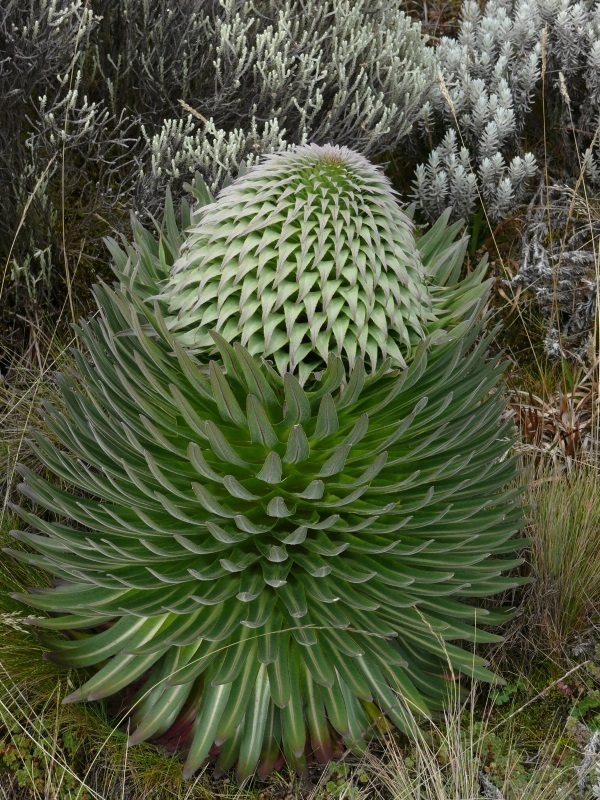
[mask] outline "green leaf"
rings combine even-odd
[[[226,372],[229,377],[234,379],[241,383],[243,374],[239,360],[238,354],[228,341],[224,338],[215,330],[212,330],[208,333],[215,343],[221,357]]]
[[[324,494],[325,488],[323,481],[319,480],[313,480],[302,492],[294,493],[294,496],[302,499],[317,500],[322,498]]]
[[[260,755],[269,712],[270,691],[267,668],[261,664],[256,678],[250,703],[244,726],[244,731],[236,773],[236,778],[240,783],[250,777],[255,769]]]
[[[321,690],[328,718],[332,726],[340,735],[345,736],[349,735],[349,726],[348,717],[343,695],[340,687],[338,677],[334,675],[334,682],[331,687],[323,686]]]
[[[372,729],[369,721],[361,706],[354,695],[354,689],[346,683],[344,679],[340,677],[339,682],[345,705],[348,723],[348,734],[344,743],[354,751],[365,752],[366,748],[365,735],[371,735]]]
[[[198,366],[175,340],[172,340],[168,343],[173,347],[178,363],[191,386],[197,391],[199,395],[209,401],[213,400],[211,385],[199,371]]]
[[[320,379],[318,388],[311,387],[311,391],[307,393],[311,402],[317,401],[326,394],[335,392],[343,382],[345,378],[345,372],[342,359],[333,353],[329,353],[327,367]]]
[[[291,695],[291,684],[288,659],[290,637],[288,631],[283,631],[277,634],[277,658],[274,660],[268,660],[266,664],[271,696],[273,701],[278,707],[283,708],[289,703]]]
[[[209,364],[209,368],[212,390],[219,413],[224,421],[232,423],[245,430],[248,426],[248,422],[237,401],[223,373],[217,364],[213,360]]]
[[[175,384],[170,384],[169,389],[177,407],[188,424],[193,431],[204,440],[207,436],[206,429],[206,421],[199,416],[180,390]],[[154,416],[151,411],[150,416]]]
[[[152,620],[146,620],[142,618],[134,619],[128,616],[123,616],[113,625],[101,633],[94,633],[85,638],[72,641],[56,640],[49,640],[53,646],[53,652],[48,655],[52,661],[71,667],[82,667],[89,666],[105,660],[121,651],[126,645],[131,648],[148,640],[148,631],[152,637],[156,631],[156,626]],[[167,618],[163,617],[163,621],[168,625],[168,614]]]
[[[296,583],[292,584],[288,582],[283,586],[277,589],[277,595],[282,601],[291,616],[297,618],[303,618],[307,613],[307,607],[305,594],[302,586]]]
[[[210,513],[225,518],[234,518],[235,512],[228,509],[219,503],[209,491],[204,486],[192,481],[192,488],[197,498],[205,509]],[[185,521],[193,522],[192,518],[185,516],[170,504],[164,496],[161,497],[166,506],[172,513]]]
[[[341,410],[357,402],[365,383],[366,377],[363,359],[359,357],[356,360],[354,368],[351,372],[348,382],[345,388],[341,391],[340,396],[336,403],[337,410]]]
[[[63,703],[69,703],[85,699],[89,701],[103,698],[117,692],[141,675],[161,657],[165,651],[160,651],[143,656],[129,655],[116,655],[91,678],[78,689],[63,699]],[[164,617],[154,621],[153,629],[158,630],[163,623]],[[152,634],[152,626],[146,631],[148,639]]]
[[[254,501],[259,499],[259,496],[254,494],[249,491],[232,475],[228,475],[223,478],[223,484],[231,496],[240,499],[248,501]]]
[[[190,694],[190,688],[187,684],[178,686],[162,688],[160,695],[154,701],[149,710],[126,741],[128,747],[148,739],[162,734],[169,729],[178,716]]]
[[[310,735],[311,745],[314,754],[320,762],[328,762],[332,760],[333,754],[332,744],[321,691],[319,686],[315,685],[309,672],[305,671],[305,682],[303,688],[306,693],[307,700],[305,708],[306,718]]]
[[[300,684],[300,678],[301,672],[299,656],[296,645],[291,645],[289,653],[289,680],[296,690],[289,693],[289,702],[282,707],[281,714],[283,739],[293,754],[298,757],[304,753],[306,734],[301,695],[297,688]]]
[[[328,477],[340,473],[344,467],[348,455],[351,449],[351,445],[341,445],[335,449],[332,455],[325,462],[316,476],[317,478]]]
[[[285,518],[290,516],[294,513],[294,509],[290,510],[287,506],[284,499],[280,496],[276,496],[267,504],[266,512],[268,516],[278,518]]]
[[[259,764],[257,772],[260,780],[264,780],[266,776],[270,774],[274,767],[280,751],[281,741],[281,725],[279,709],[275,705],[271,703],[269,707],[261,751],[259,758]]]
[[[414,715],[417,711],[429,717],[429,712],[420,695],[407,678],[401,675],[401,669],[393,670],[396,678],[396,692],[392,691],[382,672],[369,659],[362,659],[359,664],[375,695],[389,718],[405,733],[415,733]],[[406,687],[410,687],[409,694]]]
[[[125,652],[137,655],[146,655],[167,647],[175,642],[179,641],[182,636],[196,630],[198,626],[199,611],[191,614],[181,615],[170,615],[170,618],[160,631],[149,641],[142,645],[135,646],[135,642],[128,642]],[[123,619],[129,619],[126,615]]]
[[[310,403],[306,394],[303,390],[298,381],[291,373],[284,374],[285,414],[283,422],[287,426],[294,426],[308,419],[311,415]]]
[[[196,653],[189,663],[182,667],[177,669],[167,683],[169,685],[178,685],[191,682],[205,671],[210,665],[223,651],[225,646],[223,642],[217,641],[209,641],[203,640]]]
[[[243,735],[243,719],[231,737],[226,740],[222,745],[217,762],[214,775],[216,779],[231,769],[237,760]]]
[[[261,631],[257,634],[258,646],[258,658],[261,663],[266,665],[277,661],[279,652],[279,646],[282,636],[287,637],[288,633],[282,633],[281,628],[283,621],[280,614],[275,610],[266,621]]]
[[[275,411],[282,408],[276,395],[268,381],[263,374],[260,367],[245,348],[241,347],[238,343],[234,343],[233,347],[244,376],[248,389],[249,393],[254,394],[260,402],[270,410]]]
[[[203,692],[199,715],[195,719],[192,742],[189,749],[183,772],[184,779],[189,779],[200,766],[208,754],[213,742],[221,718],[226,707],[231,690],[231,684],[224,684]]]
[[[282,482],[282,460],[276,452],[270,452],[257,476],[261,480],[270,484],[276,484]]]
[[[251,394],[247,398],[247,405],[248,427],[250,431],[252,442],[272,450],[279,442],[278,438],[272,425],[264,409],[257,398]]]
[[[256,641],[250,628],[241,627],[238,640],[234,642],[230,641],[225,649],[221,658],[214,669],[215,675],[212,681],[212,686],[216,686],[220,684],[231,683],[235,681],[240,673],[245,670],[248,663],[256,664]],[[223,739],[228,738],[225,735]]]
[[[265,533],[273,528],[273,524],[258,524],[254,523],[247,517],[241,514],[237,514],[234,518],[235,523],[239,530],[250,534]]]
[[[333,687],[335,680],[335,676],[333,668],[317,641],[316,643],[303,649],[302,652],[302,657],[310,674],[315,682],[321,686],[328,687]]]
[[[265,589],[261,579],[261,589],[258,597],[249,603],[246,617],[242,620],[241,624],[253,629],[262,628],[266,624],[273,614],[276,604],[276,599],[275,594]]]
[[[237,455],[235,450],[218,427],[211,421],[206,421],[205,426],[206,433],[211,448],[217,457],[223,461],[245,468],[250,468],[249,464]]]
[[[337,414],[336,407],[331,394],[327,393],[322,398],[319,408],[316,425],[312,438],[320,439],[335,433],[339,427],[339,422]]]
[[[304,461],[309,457],[310,451],[309,441],[303,428],[300,424],[292,426],[290,431],[285,454],[283,458],[283,463],[299,463]]]

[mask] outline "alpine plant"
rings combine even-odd
[[[406,350],[405,366],[382,337],[373,364],[350,314],[340,348],[332,332],[327,351],[301,351],[286,339],[284,359],[250,350],[250,340],[227,342],[228,323],[210,331],[199,356],[186,348],[152,291],[178,259],[195,258],[189,245],[220,199],[199,217],[184,206],[182,234],[168,202],[164,230],[158,241],[137,225],[135,245],[122,250],[112,243],[121,285],[95,287],[99,315],[80,326],[75,373],[60,377],[64,410],[46,405],[47,436],[34,431],[32,448],[59,485],[22,466],[22,491],[34,505],[16,510],[29,528],[13,535],[29,549],[9,553],[54,575],[53,586],[14,595],[47,616],[32,617],[50,659],[66,667],[97,668],[64,702],[93,701],[119,693],[132,744],[148,739],[186,751],[185,776],[191,776],[211,755],[222,772],[235,766],[239,782],[257,770],[262,777],[285,760],[302,773],[308,757],[328,762],[343,746],[360,753],[374,734],[392,725],[410,734],[417,718],[435,715],[461,674],[487,681],[497,680],[482,657],[459,645],[499,640],[480,626],[504,622],[506,611],[479,607],[476,601],[520,583],[501,574],[519,564],[515,534],[521,522],[514,458],[505,456],[512,436],[498,384],[503,364],[486,356],[490,336],[473,317],[486,298],[480,270],[461,293],[458,276],[465,243],[444,218],[416,244],[406,217],[404,247],[396,251],[396,266],[410,256],[410,269],[393,271],[408,317],[400,328],[394,304],[387,327],[388,340],[431,323],[433,332]],[[376,297],[385,269],[367,260],[356,274],[356,297]],[[226,217],[211,222],[220,248],[219,224],[236,240],[236,224]],[[418,285],[427,309],[422,312],[408,287]],[[326,362],[317,375],[293,367],[317,365],[317,356]],[[254,263],[256,295],[264,264]],[[314,287],[329,285],[316,268]],[[364,205],[360,185],[353,189],[357,206]],[[356,352],[346,349],[346,337],[355,336]],[[270,193],[264,206],[283,205]],[[202,284],[210,296],[217,279]],[[390,229],[382,221],[379,239]],[[249,254],[237,248],[239,263]],[[371,215],[373,225],[386,215]]]
[[[157,299],[165,304],[166,325],[185,348],[198,354],[215,352],[210,330],[216,330],[229,342],[239,341],[254,356],[270,357],[281,375],[288,371],[297,376],[301,384],[315,371],[325,368],[330,352],[340,355],[350,370],[360,356],[373,372],[388,356],[393,366],[405,366],[405,360],[427,331],[439,326],[448,297],[430,293],[429,279],[416,246],[410,219],[401,211],[387,177],[361,155],[345,147],[308,145],[291,152],[271,154],[222,191],[216,201],[199,210]]]

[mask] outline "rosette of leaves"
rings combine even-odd
[[[212,332],[218,358],[205,365],[185,350],[157,313],[132,293],[102,286],[95,290],[100,314],[81,327],[76,375],[61,377],[64,411],[47,405],[47,425],[53,440],[34,432],[32,446],[46,468],[62,480],[59,486],[24,466],[22,490],[35,510],[15,509],[31,529],[13,534],[30,549],[9,551],[16,558],[49,571],[55,583],[15,597],[50,616],[33,618],[51,660],[68,667],[97,668],[65,701],[98,700],[130,688],[127,703],[131,743],[149,739],[176,742],[187,751],[185,774],[189,777],[211,753],[222,771],[236,765],[238,779],[269,772],[282,756],[300,772],[309,753],[326,762],[340,742],[358,752],[385,721],[410,731],[413,715],[429,715],[443,706],[451,675],[462,673],[484,680],[495,680],[482,658],[456,644],[498,640],[479,625],[503,622],[506,613],[478,607],[475,600],[515,586],[519,581],[501,574],[520,563],[513,553],[522,543],[511,538],[521,523],[517,490],[505,490],[517,474],[514,459],[504,457],[510,442],[510,424],[501,420],[504,403],[496,388],[502,368],[497,359],[488,360],[480,325],[460,326],[429,350],[423,343],[405,370],[391,370],[387,361],[369,375],[359,355],[348,373],[339,355],[331,354],[322,376],[302,387],[293,373],[282,376],[266,361]]]
[[[345,147],[308,145],[290,152],[271,154],[220,192],[217,200],[199,209],[171,265],[157,300],[164,304],[167,326],[183,346],[199,355],[215,352],[210,330],[216,330],[230,343],[237,341],[252,354],[272,358],[279,373],[295,373],[302,385],[313,372],[325,369],[330,352],[339,355],[350,370],[360,356],[373,372],[388,356],[393,366],[401,366],[424,335],[441,325],[441,319],[457,297],[430,290],[431,280],[415,242],[412,222],[399,206],[387,177],[361,155]]]

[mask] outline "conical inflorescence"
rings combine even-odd
[[[401,365],[414,342],[423,336],[423,325],[433,318],[424,272],[414,240],[412,224],[399,207],[387,178],[363,157],[345,147],[311,145],[289,153],[274,153],[220,193],[217,202],[207,206],[188,236],[160,298],[168,304],[167,324],[182,345],[196,352],[215,349],[209,330],[217,330],[228,342],[239,341],[253,355],[272,357],[280,373],[295,372],[302,384],[313,370],[326,366],[329,353],[340,354],[351,369],[358,356],[365,358],[373,370],[388,355],[394,364]]]
[[[55,586],[18,597],[51,617],[35,618],[52,659],[69,667],[99,667],[67,700],[96,700],[135,685],[129,706],[131,741],[177,739],[187,754],[185,773],[190,776],[211,753],[222,771],[236,765],[238,779],[269,772],[282,758],[301,771],[310,755],[327,762],[340,743],[359,752],[384,719],[409,732],[416,716],[442,709],[452,672],[494,681],[483,660],[457,643],[497,641],[480,623],[500,624],[506,614],[477,606],[476,600],[520,583],[501,574],[517,565],[515,534],[521,523],[515,461],[505,456],[512,437],[497,387],[503,366],[485,355],[489,337],[472,318],[485,296],[481,269],[461,282],[458,275],[466,244],[444,218],[416,244],[406,219],[406,238],[395,251],[398,286],[408,292],[397,331],[391,306],[385,334],[409,362],[403,367],[394,349],[373,333],[377,348],[361,350],[359,329],[348,312],[349,288],[312,265],[317,287],[334,283],[330,303],[342,291],[346,331],[339,347],[332,326],[322,350],[299,350],[291,341],[270,352],[263,327],[242,340],[240,332],[257,311],[241,321],[240,301],[217,331],[199,323],[188,290],[207,298],[203,313],[217,313],[220,280],[210,265],[222,258],[222,275],[232,262],[219,248],[236,241],[237,222],[222,213],[227,198],[240,197],[239,185],[184,225],[191,233],[181,235],[168,205],[164,234],[158,242],[137,226],[136,245],[122,251],[112,244],[122,288],[96,288],[99,316],[81,327],[76,377],[62,377],[64,410],[47,407],[48,437],[36,432],[32,445],[44,465],[62,481],[61,487],[24,467],[22,491],[45,513],[16,509],[32,530],[14,532],[33,552],[11,551],[19,559],[44,568],[56,578]],[[238,269],[250,253],[254,265],[236,282],[233,273],[224,286],[255,285],[254,303],[262,303],[278,263],[238,243],[231,249]],[[355,275],[356,297],[377,297],[385,267],[367,258]],[[257,237],[267,212],[285,227],[285,203],[273,193],[255,194],[249,204],[257,212]],[[323,148],[332,165],[322,174],[331,194],[342,162],[364,165],[359,156]],[[344,174],[339,193],[353,192],[359,209],[361,189]],[[278,190],[295,209],[295,196],[282,181]],[[324,259],[338,240],[332,233],[320,252]],[[173,321],[179,284],[181,327]],[[51,631],[76,631],[78,637],[58,639]],[[284,247],[285,239],[268,241],[262,249]],[[162,288],[158,302],[151,301],[153,283]],[[253,220],[244,219],[245,243]],[[316,147],[300,153],[314,160]],[[268,161],[275,171],[285,160]],[[424,334],[437,330],[433,344]],[[188,306],[190,326],[182,325]]]

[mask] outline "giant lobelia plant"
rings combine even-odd
[[[65,411],[47,406],[48,437],[34,431],[32,446],[43,464],[62,480],[60,486],[23,467],[22,491],[39,510],[15,509],[32,530],[13,533],[33,551],[10,553],[53,574],[55,585],[16,596],[49,616],[32,618],[53,662],[98,669],[64,701],[95,700],[126,690],[131,744],[148,739],[175,742],[188,753],[184,773],[191,776],[211,753],[221,771],[237,765],[237,779],[269,772],[283,757],[300,772],[309,754],[327,762],[339,743],[360,752],[374,731],[390,722],[408,733],[417,717],[442,709],[451,678],[461,674],[495,681],[482,658],[456,644],[499,640],[479,623],[500,624],[506,612],[481,608],[473,601],[519,583],[501,574],[519,563],[513,535],[520,525],[515,461],[506,455],[511,435],[498,385],[503,365],[486,355],[490,337],[475,318],[486,296],[482,267],[460,283],[458,275],[466,244],[444,218],[419,241],[380,172],[346,148],[312,147],[271,157],[223,191],[215,203],[201,188],[202,208],[185,211],[183,234],[168,203],[164,232],[158,241],[136,225],[136,243],[123,250],[111,243],[121,286],[95,288],[99,314],[80,327],[76,374],[61,377]]]

